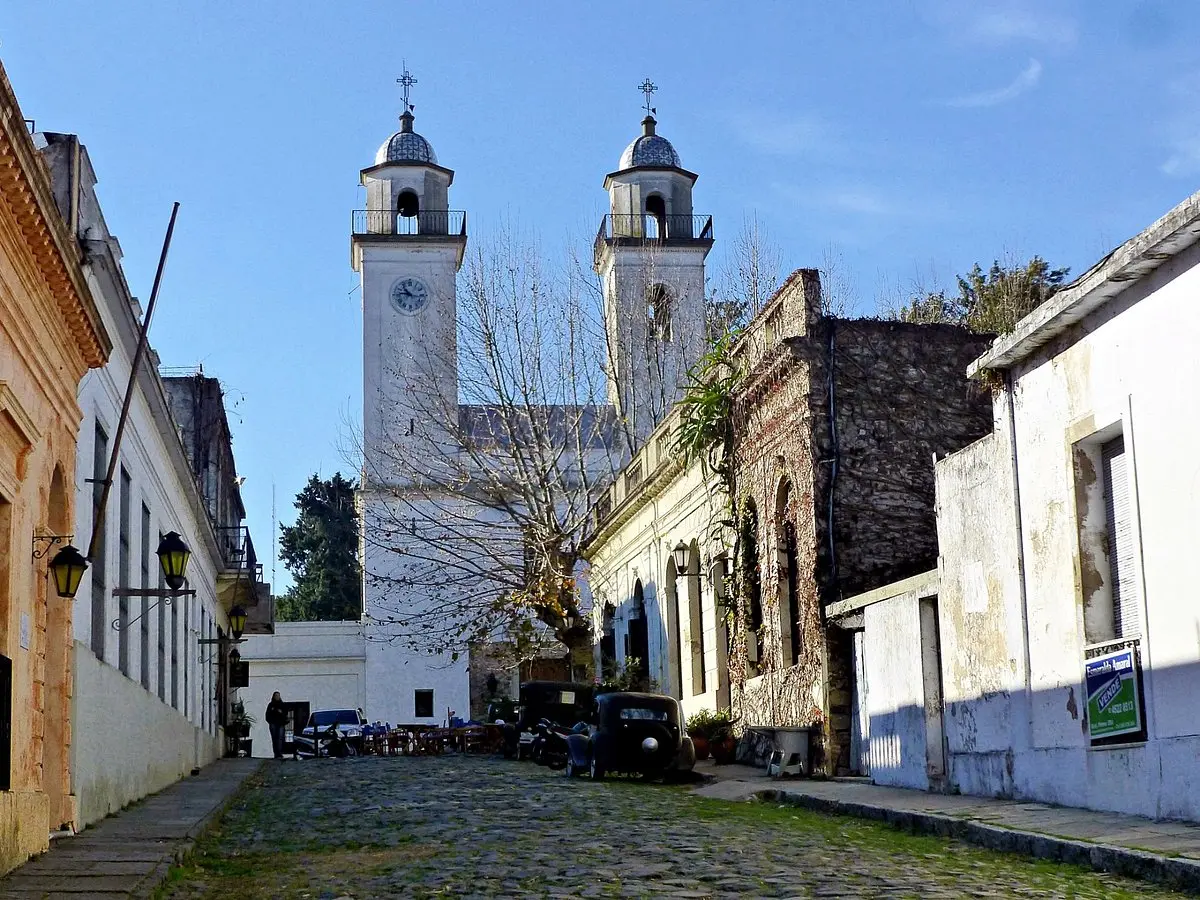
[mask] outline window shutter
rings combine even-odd
[[[1132,518],[1132,502],[1130,494],[1126,455],[1122,437],[1104,444],[1101,450],[1102,464],[1105,482],[1105,492],[1114,613],[1114,632],[1116,637],[1128,639],[1140,636],[1140,619],[1137,568],[1137,557]]]

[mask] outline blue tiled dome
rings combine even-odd
[[[644,132],[627,146],[620,159],[619,168],[624,169],[641,166],[668,167],[681,168],[681,160],[673,145],[665,138],[655,133],[655,120],[648,116],[642,121]]]
[[[412,114],[407,112],[401,116],[401,130],[392,135],[379,149],[376,155],[376,164],[391,162],[411,162],[437,164],[437,157],[430,143],[421,135],[412,130]]]

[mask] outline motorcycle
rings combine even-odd
[[[568,736],[588,730],[586,723],[578,723],[572,728],[567,728],[544,718],[537,723],[533,740],[530,746],[530,757],[539,764],[557,770],[565,767],[568,759]]]

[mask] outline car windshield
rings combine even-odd
[[[620,709],[619,718],[626,720],[668,721],[668,714],[666,710],[658,710],[643,708],[637,708],[629,707]]]
[[[358,711],[343,709],[341,710],[329,710],[314,712],[311,720],[318,726],[327,726],[335,724],[359,725]]]

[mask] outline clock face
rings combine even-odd
[[[399,312],[410,315],[417,313],[427,304],[429,292],[425,284],[420,280],[414,277],[405,277],[396,281],[391,288],[390,300],[394,308]]]

